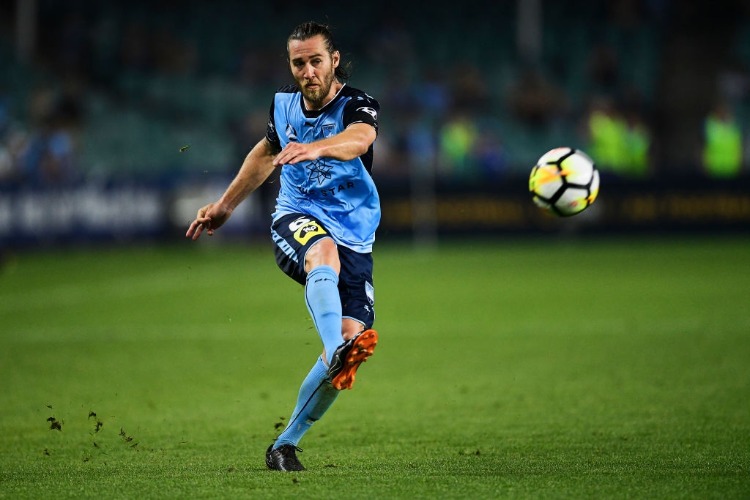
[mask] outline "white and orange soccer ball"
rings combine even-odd
[[[593,203],[597,197],[599,190],[599,174],[592,159],[582,151],[567,146],[553,149],[541,156],[532,170],[529,179],[529,190],[535,203],[540,207],[558,216],[566,217],[580,213]]]

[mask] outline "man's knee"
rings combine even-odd
[[[329,266],[333,268],[337,274],[340,272],[340,264],[338,252],[338,248],[332,238],[328,237],[321,239],[314,243],[312,247],[305,253],[305,271],[308,273],[316,267],[323,265]]]

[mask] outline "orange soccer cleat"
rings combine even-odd
[[[373,353],[378,341],[378,335],[375,330],[369,329],[360,333],[351,339],[343,343],[334,353],[328,373],[333,387],[338,390],[351,389],[354,383],[356,372],[360,364],[367,360]]]

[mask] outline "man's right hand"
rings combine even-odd
[[[224,205],[217,203],[212,203],[199,209],[196,217],[190,225],[186,233],[186,237],[196,241],[206,229],[208,236],[213,236],[215,230],[222,226],[231,215],[232,210]]]

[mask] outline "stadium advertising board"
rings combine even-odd
[[[383,214],[378,236],[380,240],[419,232],[421,227],[431,227],[440,235],[577,232],[598,233],[645,231],[750,231],[750,181],[708,184],[699,180],[684,180],[678,184],[617,182],[603,182],[600,197],[587,211],[572,217],[554,217],[536,207],[521,184],[470,186],[438,186],[434,196],[424,199],[412,196],[408,188],[384,185],[380,189]],[[198,206],[214,194],[188,187],[158,184],[89,184],[72,187],[51,189],[7,189],[0,191],[0,243],[5,247],[16,247],[97,241],[137,241],[143,239],[165,239],[179,233]],[[271,208],[251,199],[246,202],[243,210],[237,211],[222,234],[233,237],[259,237],[268,229]]]

